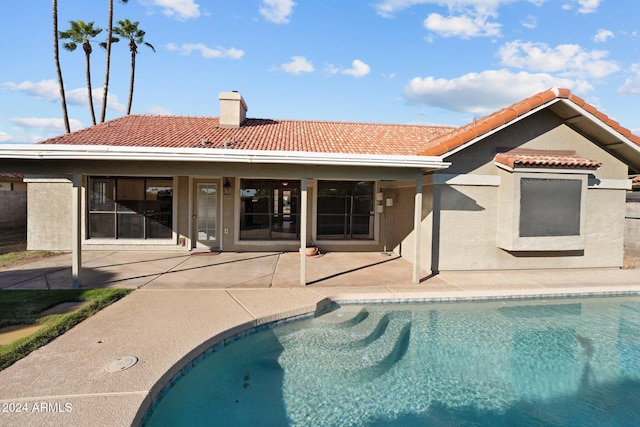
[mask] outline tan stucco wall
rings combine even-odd
[[[27,249],[34,250],[66,251],[71,249],[72,241],[72,213],[71,209],[72,191],[72,186],[70,182],[59,182],[59,179],[49,183],[44,178],[40,182],[28,182],[27,221]]]
[[[424,267],[430,266],[433,258],[436,270],[470,270],[503,269],[603,267],[618,267],[622,265],[625,203],[625,189],[590,188],[586,191],[585,246],[583,251],[538,251],[534,252],[508,251],[499,248],[495,239],[501,227],[511,227],[511,224],[499,223],[498,212],[504,201],[500,201],[500,187],[491,185],[468,185],[441,184],[437,177],[425,177],[425,184],[435,180],[435,185],[428,186],[434,193],[434,202],[425,196],[423,206],[422,236],[423,240],[421,262]],[[592,173],[596,179],[623,180],[627,179],[627,168],[625,164],[560,122],[553,113],[545,112],[534,118],[526,119],[497,134],[446,159],[452,162],[451,168],[438,173],[449,178],[466,175],[478,176],[480,182],[487,176],[500,176],[503,172],[494,164],[493,159],[498,149],[525,148],[543,150],[573,150],[579,156],[603,162],[602,168]],[[413,237],[410,233],[403,241],[403,247],[409,247]],[[499,185],[510,185],[502,177]],[[432,204],[436,204],[436,215],[432,209]],[[435,218],[437,226],[432,226]]]
[[[640,192],[628,192],[627,195],[625,229],[625,234],[624,241],[625,249],[636,254],[640,253]]]
[[[27,197],[26,186],[24,191],[0,191],[0,230],[24,230],[27,222]],[[19,184],[27,186],[26,184],[20,183]]]

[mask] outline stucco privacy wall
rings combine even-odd
[[[501,269],[604,267],[618,267],[622,265],[623,257],[622,243],[624,231],[624,200],[626,191],[618,184],[627,180],[627,166],[622,162],[564,124],[552,112],[544,111],[519,122],[447,158],[452,164],[449,169],[425,176],[424,186],[421,266],[431,266],[432,270],[468,270]],[[493,162],[496,152],[516,148],[523,148],[541,150],[574,150],[578,156],[602,162],[604,166],[590,175],[590,185],[586,192],[584,232],[585,244],[583,251],[507,251],[498,247],[497,240],[498,227],[505,226],[498,222],[498,211],[503,204],[500,200],[500,188],[512,183],[504,182],[512,174],[498,168]],[[407,236],[397,235],[403,256],[411,257],[413,234],[412,230]],[[403,190],[409,195],[410,188]]]
[[[49,250],[53,251],[64,250],[70,250],[72,243],[72,213],[71,209],[72,187],[70,180],[63,178],[27,178],[28,191],[27,202],[27,250]]]
[[[26,228],[27,220],[27,192],[25,187],[25,191],[0,191],[0,230],[14,230],[18,229],[23,230]]]

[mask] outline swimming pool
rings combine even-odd
[[[216,351],[200,360],[165,392],[152,408],[144,422],[146,426],[234,425],[243,426],[365,426],[399,425],[476,426],[519,425],[528,426],[633,426],[640,420],[640,297],[548,300],[532,302],[514,301],[473,303],[395,304],[338,307],[322,315],[258,331]]]

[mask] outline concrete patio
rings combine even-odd
[[[298,285],[299,255],[287,253],[244,253],[190,254],[182,252],[84,252],[84,286],[138,288],[133,293],[78,325],[70,331],[0,373],[0,405],[14,410],[0,413],[0,424],[14,426],[62,425],[69,426],[103,425],[114,426],[137,425],[154,399],[168,381],[206,349],[250,328],[276,320],[315,312],[332,302],[399,301],[440,301],[500,298],[542,298],[587,295],[640,295],[640,271],[610,269],[479,272],[447,272],[426,279],[417,285],[411,283],[411,265],[401,258],[373,253],[331,253],[307,260],[307,287]],[[62,255],[0,273],[0,289],[47,289],[70,288],[70,255]],[[104,370],[109,363],[125,356],[136,356],[139,362],[129,369],[113,373]]]

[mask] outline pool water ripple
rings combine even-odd
[[[380,425],[463,425],[608,426],[633,425],[640,417],[640,297],[526,302],[521,301],[443,304],[344,306],[318,317],[283,325],[248,336],[210,355],[172,386],[145,421],[148,426],[173,425],[207,425],[207,420],[225,419],[225,425],[359,426]]]

